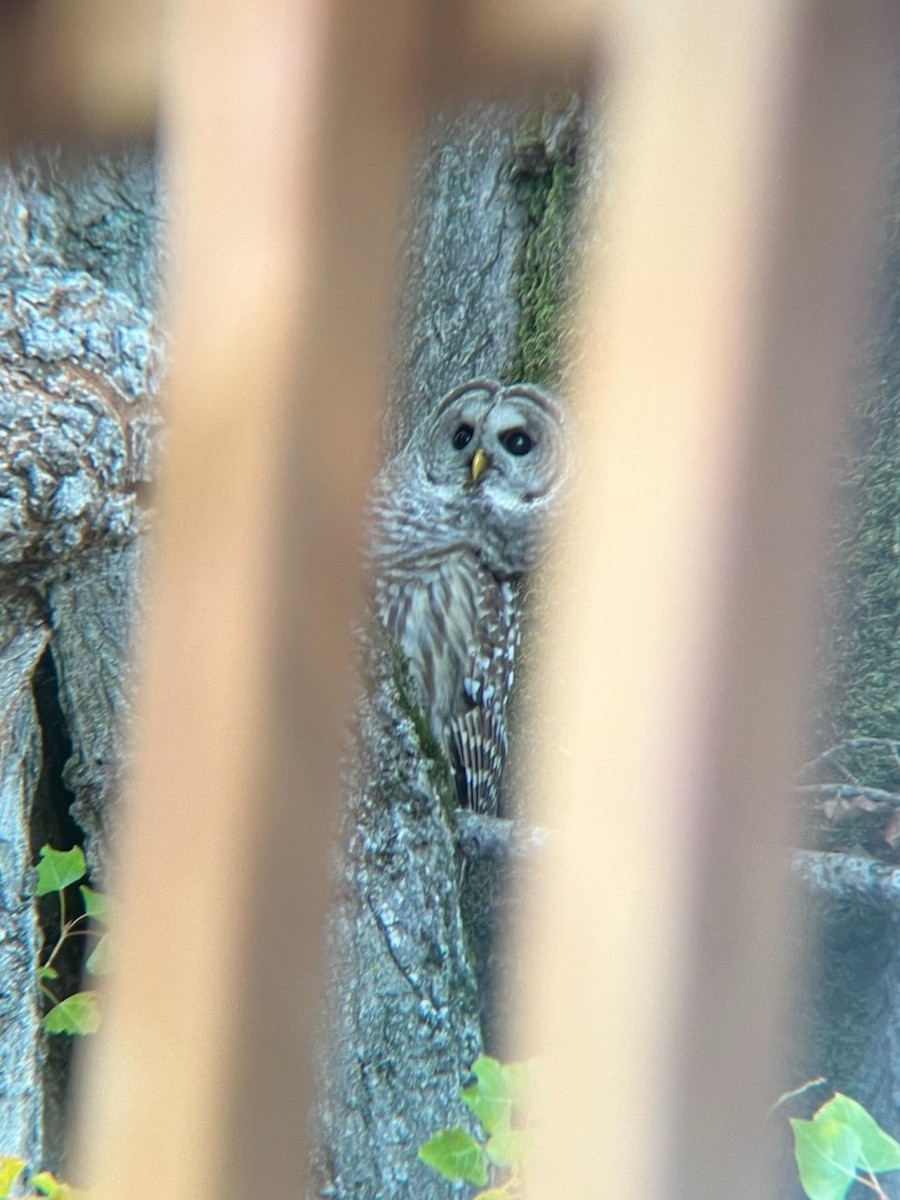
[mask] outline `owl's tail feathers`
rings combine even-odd
[[[490,815],[497,815],[500,809],[501,783],[507,752],[507,742],[505,730],[492,709],[478,706],[452,721],[450,729],[450,751],[457,778],[457,785],[461,806]]]

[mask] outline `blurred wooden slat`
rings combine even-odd
[[[390,265],[403,164],[420,81],[415,5],[394,0],[363,13],[344,1],[173,0],[169,7],[163,137],[173,209],[169,319],[173,340],[167,461],[161,488],[133,772],[120,862],[117,970],[109,991],[109,1016],[86,1071],[85,1176],[98,1184],[96,1196],[296,1195],[305,1171],[314,1038],[320,1008],[318,956],[349,670],[350,633],[356,598],[357,522],[376,453],[390,311]]]
[[[0,146],[38,139],[147,136],[153,133],[157,121],[163,53],[165,0],[9,0],[0,7]],[[487,4],[466,0],[421,7],[420,18],[434,27],[425,82],[433,94],[504,91],[528,91],[585,67],[595,59],[595,46],[605,7],[594,0],[573,0],[557,8],[531,0],[492,0]]]
[[[12,0],[0,7],[0,147],[38,139],[117,138],[152,135],[157,123],[163,56],[165,0]],[[434,95],[500,91],[527,91],[584,67],[593,60],[598,23],[598,7],[594,0],[575,0],[556,11],[531,0],[494,0],[488,5],[460,0],[421,10],[420,19],[434,26],[427,74],[423,81]]]
[[[526,90],[536,85],[552,86],[553,78],[577,68],[595,69],[602,34],[608,27],[612,0],[568,0],[564,3],[547,4],[539,0],[459,0],[451,7],[462,60],[472,63],[474,79],[484,88],[491,77],[502,77],[508,86],[518,84],[519,90]]]
[[[94,136],[109,137],[151,135],[156,121],[161,60],[163,0],[11,0],[0,7],[0,148],[14,141]]]
[[[662,1200],[758,1200],[765,1192],[758,1138],[773,1091],[773,1021],[779,998],[789,774],[799,759],[813,579],[823,515],[828,455],[844,391],[867,251],[873,236],[874,184],[882,161],[895,33],[888,4],[841,5],[774,0],[671,0],[665,5],[622,4],[612,43],[618,53],[610,132],[616,174],[611,211],[596,217],[606,255],[593,266],[574,398],[583,417],[581,472],[548,642],[538,779],[543,821],[560,829],[522,924],[530,980],[524,1045],[545,1056],[532,1200],[597,1195]]]

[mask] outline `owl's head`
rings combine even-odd
[[[485,551],[502,573],[529,570],[537,557],[544,516],[553,505],[568,473],[568,448],[563,409],[558,400],[540,388],[526,383],[503,386],[491,380],[477,379],[458,386],[439,403],[429,423],[424,446],[424,468],[430,482],[446,493],[458,496],[460,506],[472,514],[486,535]]]

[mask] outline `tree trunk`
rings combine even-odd
[[[27,158],[0,174],[0,587],[0,705],[5,716],[0,754],[0,822],[6,857],[0,888],[0,921],[7,936],[0,951],[8,1017],[1,1022],[0,1152],[24,1156],[32,1169],[57,1164],[62,1156],[70,1047],[65,1038],[43,1038],[36,975],[42,938],[32,897],[32,864],[41,845],[84,845],[95,885],[100,887],[108,869],[110,815],[120,766],[138,537],[145,524],[142,495],[152,469],[160,354],[151,314],[156,289],[154,169],[150,153],[64,164],[58,155]],[[59,914],[50,902],[40,907],[48,938],[55,937]],[[69,962],[62,981],[75,991],[78,963]]]
[[[0,977],[4,981],[0,1010],[0,1145],[2,1152],[19,1155],[36,1164],[41,1162],[43,1147],[42,1072],[39,1004],[35,972],[40,939],[35,908],[31,900],[29,820],[40,769],[41,737],[30,685],[49,636],[32,601],[3,595],[4,622],[0,631],[0,712],[2,716],[2,754],[0,758],[0,919],[4,935],[0,941]]]
[[[438,118],[426,128],[411,185],[410,237],[404,255],[394,404],[391,413],[393,445],[403,444],[414,424],[449,390],[464,380],[480,376],[501,377],[508,371],[516,352],[519,317],[517,283],[526,232],[526,215],[513,179],[517,135],[524,117],[521,108],[497,106],[479,112]]]
[[[341,833],[344,850],[338,874],[329,945],[331,963],[327,999],[330,1051],[322,1070],[322,1138],[316,1161],[316,1195],[350,1199],[413,1195],[425,1199],[454,1195],[454,1188],[416,1160],[417,1148],[440,1128],[471,1123],[457,1094],[481,1045],[475,979],[467,954],[456,889],[456,864],[449,806],[452,791],[445,767],[424,756],[404,688],[403,667],[379,638],[366,648],[368,692],[361,700],[355,761],[347,779],[347,799]]]

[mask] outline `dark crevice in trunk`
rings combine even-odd
[[[35,792],[30,824],[31,847],[35,862],[44,844],[63,850],[83,844],[83,832],[73,818],[70,810],[75,797],[64,781],[63,770],[72,753],[72,741],[60,703],[58,677],[52,653],[49,647],[41,658],[32,681],[34,703],[41,732],[42,748],[41,772]],[[62,1171],[69,1112],[68,1100],[73,1054],[73,1039],[65,1035],[48,1035],[44,1065],[44,1117],[46,1166]],[[79,990],[87,938],[72,937],[53,962],[59,976],[49,984],[59,1001]],[[42,963],[55,944],[60,931],[59,897],[54,893],[38,900],[38,914],[44,940]],[[73,907],[73,899],[78,897],[76,888],[67,891],[68,919],[80,911]],[[45,1002],[45,1012],[52,1005],[48,997]]]

